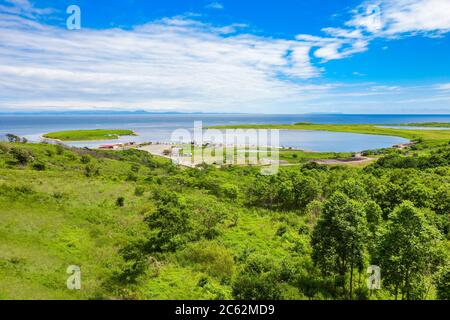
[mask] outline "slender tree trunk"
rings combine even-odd
[[[352,261],[350,269],[350,295],[349,293],[350,299],[352,299],[353,289],[353,261]]]
[[[359,268],[358,273],[358,287],[361,288],[361,271]]]

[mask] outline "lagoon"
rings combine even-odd
[[[79,147],[96,147],[101,144],[114,143],[132,141],[138,142],[159,141],[169,141],[173,130],[181,128],[192,129],[194,121],[202,121],[204,126],[240,124],[285,124],[301,122],[326,123],[375,123],[380,124],[430,122],[450,122],[450,115],[308,115],[267,115],[231,114],[132,114],[110,115],[0,115],[0,136],[10,132],[25,137],[34,142],[40,141],[41,134],[55,131],[85,129],[129,129],[134,131],[140,136],[136,137],[122,137],[117,140],[108,141],[72,142],[67,144]],[[382,148],[406,142],[406,139],[396,137],[335,132],[282,130],[280,136],[282,146],[311,151],[324,152],[355,152],[370,149]]]

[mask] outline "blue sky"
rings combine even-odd
[[[29,110],[78,110],[93,109],[273,113],[341,112],[347,113],[450,113],[450,0],[388,0],[350,1],[318,0],[312,1],[290,0],[267,1],[233,0],[212,1],[202,0],[84,0],[56,1],[0,0],[0,111]],[[76,4],[81,8],[81,30],[68,30],[66,7]]]

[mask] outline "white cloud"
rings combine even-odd
[[[22,107],[39,109],[48,108],[88,108],[169,109],[215,111],[241,111],[245,108],[256,108],[268,102],[275,103],[286,101],[302,101],[306,96],[299,80],[306,80],[320,75],[320,69],[313,66],[309,56],[311,45],[299,41],[261,37],[244,33],[230,35],[230,32],[243,28],[242,24],[218,28],[189,18],[178,17],[168,18],[138,26],[131,30],[113,29],[94,30],[90,29],[71,31],[42,24],[32,19],[6,13],[0,21],[0,108]]]
[[[445,83],[443,84],[439,84],[435,86],[436,89],[446,91],[450,91],[450,83]]]
[[[49,11],[28,6],[28,1],[16,0],[16,4],[0,14],[0,111],[10,109],[89,109],[94,108],[113,109],[180,110],[221,112],[272,112],[353,111],[353,106],[357,112],[391,112],[389,104],[413,98],[417,93],[417,89],[373,84],[344,85],[335,83],[331,84],[320,78],[324,67],[312,64],[314,56],[324,62],[335,59],[342,59],[366,50],[370,41],[375,37],[362,27],[330,28],[322,29],[328,36],[299,35],[292,40],[254,35],[248,32],[245,25],[235,24],[219,27],[201,22],[192,16],[166,18],[125,30],[117,28],[70,31],[38,22],[36,15]],[[423,100],[434,98],[428,90],[420,93]],[[419,102],[414,104],[418,111],[424,108]],[[448,107],[436,104],[436,109]],[[435,101],[440,104],[445,98]]]
[[[346,24],[351,27],[362,28],[369,32],[382,36],[393,36],[407,33],[440,34],[450,32],[450,0],[379,0],[377,1],[367,1],[357,9],[353,18]]]
[[[343,38],[358,39],[363,37],[363,35],[361,31],[357,29],[353,30],[338,28],[326,27],[328,28],[324,28],[321,30],[333,37],[339,38]]]
[[[206,8],[211,9],[221,10],[224,9],[224,5],[221,3],[217,2],[213,2],[206,5]]]
[[[55,11],[50,8],[37,8],[31,4],[29,0],[4,0],[9,5],[0,5],[0,12],[19,15],[30,18],[41,15],[46,15]]]

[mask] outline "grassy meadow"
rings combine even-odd
[[[43,135],[44,138],[53,139],[63,141],[84,141],[107,140],[111,140],[118,139],[119,136],[131,136],[136,135],[132,130],[106,129],[95,129],[93,130],[75,130],[55,132],[48,133]]]
[[[170,161],[138,150],[100,151],[70,148],[59,145],[19,143],[0,143],[0,299],[305,299],[448,299],[450,267],[450,132],[408,131],[402,135],[419,140],[417,144],[402,150],[394,149],[379,150],[376,155],[378,160],[362,167],[320,165],[310,161],[319,155],[286,150],[282,156],[292,160],[290,166],[282,167],[276,176],[262,176],[258,167],[216,166],[201,165],[196,168],[175,167]],[[366,285],[366,269],[370,264],[382,267],[382,289],[370,292]],[[71,265],[81,266],[82,290],[68,290],[66,268]],[[355,132],[393,134],[391,131],[365,125],[344,127]],[[337,126],[302,125],[275,127],[303,129],[338,130]],[[320,155],[327,158],[343,156],[330,153]]]

